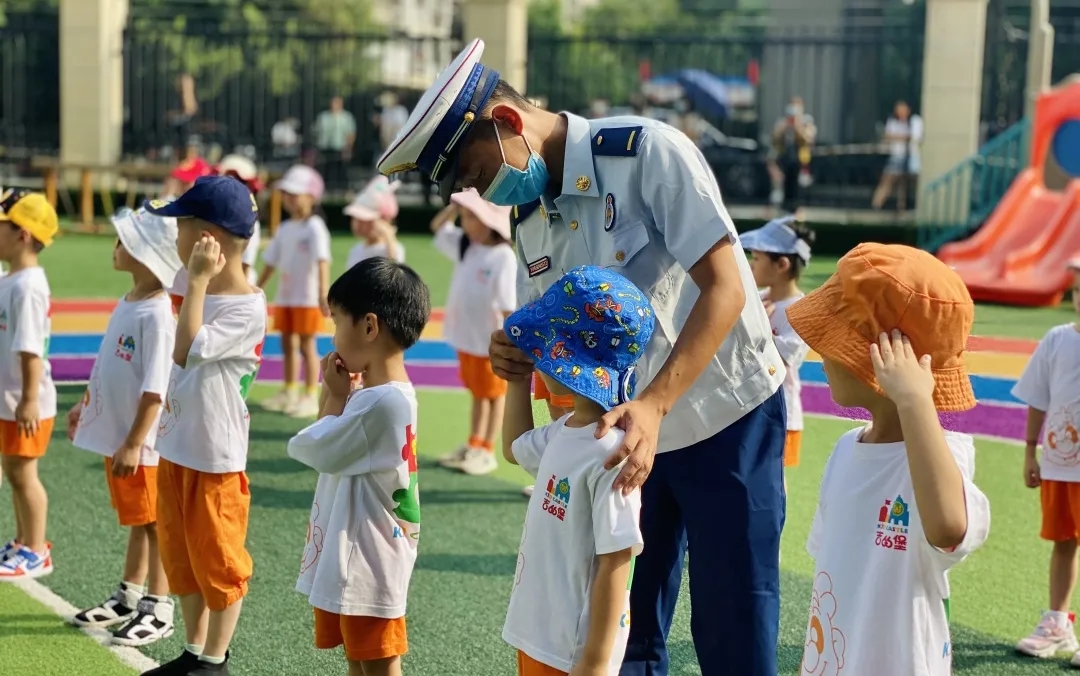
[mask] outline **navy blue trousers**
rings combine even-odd
[[[702,676],[777,676],[777,645],[780,607],[779,548],[787,501],[783,487],[783,456],[786,434],[786,411],[782,388],[750,413],[715,436],[683,449],[657,455],[651,474],[642,489],[641,528],[644,540],[643,552],[636,560],[631,590],[631,629],[620,676],[667,676],[670,662],[666,642],[680,588],[684,557],[689,549],[689,586],[691,601],[691,630]]]

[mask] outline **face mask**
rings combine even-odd
[[[491,183],[483,195],[484,199],[496,205],[512,207],[527,204],[540,198],[550,181],[550,176],[544,160],[531,148],[526,139],[526,146],[531,153],[525,170],[518,169],[507,164],[496,122],[495,127],[496,135],[502,157],[502,165]]]

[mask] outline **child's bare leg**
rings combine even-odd
[[[2,466],[11,486],[16,514],[18,518],[17,537],[20,543],[36,552],[44,552],[47,545],[45,538],[48,502],[47,494],[38,476],[36,458],[27,458],[12,456],[2,456]]]
[[[495,441],[501,429],[505,407],[505,395],[494,399],[485,400],[489,411],[486,428],[483,431],[483,438],[490,448],[494,448]]]
[[[470,443],[484,439],[484,435],[486,434],[490,415],[490,400],[482,399],[474,396],[472,404],[470,435]]]
[[[16,529],[15,532],[15,542],[21,543],[23,541],[25,534],[23,517],[21,511],[21,502],[12,489],[12,498],[13,512]]]
[[[281,337],[282,343],[284,376],[286,388],[295,385],[299,378],[299,363],[297,359],[297,338],[295,334],[289,333],[283,333]]]
[[[1055,611],[1068,612],[1071,604],[1071,597],[1077,581],[1077,540],[1072,540],[1054,542],[1051,556],[1049,585],[1050,595],[1050,610]]]
[[[306,391],[309,393],[315,392],[318,386],[318,380],[320,368],[315,336],[311,335],[299,336],[300,351],[304,360],[305,374],[305,381]]]
[[[164,597],[169,594],[168,580],[165,574],[159,552],[156,524],[150,524],[144,527],[147,536],[148,552],[147,594],[154,596]]]
[[[122,581],[142,587],[146,582],[149,565],[149,537],[145,526],[135,526],[130,528]]]
[[[394,657],[378,660],[371,660],[360,662],[349,661],[350,668],[349,672],[349,676],[402,676],[400,657]],[[359,671],[354,671],[354,665],[360,667]]]
[[[209,619],[207,627],[206,642],[202,654],[203,658],[208,657],[224,658],[231,642],[240,616],[243,599],[237,601],[223,610],[209,612]]]
[[[186,643],[193,646],[204,646],[207,640],[209,615],[202,594],[196,593],[179,597],[181,610],[185,625]]]

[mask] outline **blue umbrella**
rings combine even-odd
[[[728,118],[732,106],[728,87],[720,77],[701,69],[685,69],[676,73],[675,78],[681,86],[696,110],[704,116],[719,118]]]

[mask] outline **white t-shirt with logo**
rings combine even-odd
[[[456,263],[447,299],[443,328],[446,341],[457,350],[475,356],[487,357],[491,333],[503,326],[504,315],[517,309],[516,277],[518,264],[513,249],[508,243],[491,246],[473,243],[469,245],[463,258],[459,258],[461,242],[465,235],[460,227],[447,223],[435,233],[434,243],[436,248]]]
[[[261,237],[261,224],[256,221],[253,233],[242,255],[242,263],[249,266],[247,277],[250,284],[255,285],[258,277],[255,267],[257,263]],[[183,297],[186,293],[189,278],[186,267],[181,267],[177,272],[173,282],[167,291],[172,295]]]
[[[1080,482],[1080,333],[1074,323],[1053,327],[1041,340],[1012,391],[1013,395],[1031,407],[1046,412],[1046,417],[1042,439],[1042,458],[1040,471],[1041,479],[1070,482]]]
[[[246,403],[247,394],[258,372],[266,330],[267,309],[264,295],[259,292],[245,295],[207,295],[204,304],[203,325],[198,331],[190,349],[185,368],[173,364],[158,430],[157,449],[162,458],[179,465],[206,473],[224,473],[244,471],[246,466],[250,417]]]
[[[38,395],[38,407],[40,420],[56,417],[56,389],[51,376],[51,366],[48,358],[51,329],[50,311],[51,293],[44,270],[40,267],[29,267],[0,277],[0,363],[0,420],[14,421],[16,409],[22,398],[22,377],[20,353],[32,354],[41,358],[43,363]]]
[[[804,428],[803,410],[801,399],[801,380],[798,372],[809,351],[809,346],[798,335],[791,326],[786,315],[786,308],[804,296],[800,291],[797,295],[780,301],[773,302],[774,310],[770,318],[770,323],[775,345],[787,368],[785,379],[783,383],[787,416],[787,430],[792,431],[800,431]],[[768,289],[761,291],[762,301],[768,301]]]
[[[282,223],[263,254],[263,260],[277,270],[280,275],[275,301],[277,307],[319,307],[319,262],[331,262],[330,233],[321,217],[313,215],[302,221],[290,219]]]
[[[537,480],[527,509],[512,592],[503,632],[504,641],[538,661],[567,673],[582,658],[588,636],[590,617],[589,606],[597,556],[631,549],[634,557],[642,551],[643,541],[639,526],[641,503],[639,490],[626,497],[612,488],[622,466],[606,471],[603,464],[621,442],[624,433],[615,429],[599,440],[594,437],[596,425],[577,428],[566,427],[568,415],[555,422],[526,433],[513,442],[512,451],[519,465]],[[629,584],[623,614],[612,651],[609,674],[618,675],[629,634]]]
[[[134,423],[139,401],[144,393],[159,394],[164,401],[173,364],[173,350],[176,332],[176,323],[169,298],[162,293],[154,297],[131,302],[121,298],[110,318],[82,402],[82,410],[73,443],[76,447],[110,457],[123,445]],[[140,459],[141,466],[157,466],[159,457],[155,449],[159,416],[144,441]]]
[[[361,261],[371,258],[378,257],[384,257],[389,258],[387,245],[382,242],[371,244],[362,241],[353,246],[349,253],[347,261],[347,269],[351,268]],[[394,260],[399,263],[405,263],[405,250],[399,241],[397,242]]]
[[[866,427],[842,435],[827,463],[822,480],[819,501],[806,548],[817,564],[801,673],[818,675],[943,676],[951,675],[952,648],[949,627],[949,586],[946,572],[984,543],[991,522],[988,499],[973,483],[975,450],[971,436],[946,432],[946,441],[963,477],[968,524],[962,543],[949,553],[935,548],[926,540],[915,499],[905,443],[869,444],[858,442]]]
[[[355,390],[340,416],[325,416],[293,437],[288,444],[288,456],[320,472],[310,515],[307,538],[296,589],[308,597],[313,607],[337,614],[395,619],[405,615],[407,592],[416,558],[420,524],[416,450],[417,402],[412,384],[403,381]]]

